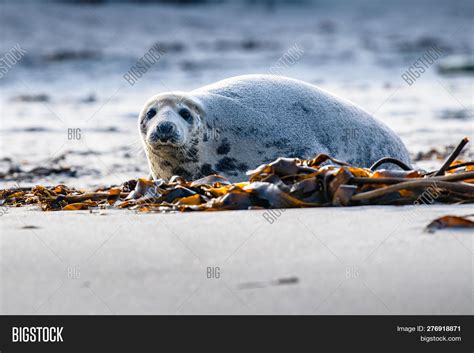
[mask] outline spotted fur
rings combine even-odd
[[[174,173],[191,179],[217,173],[234,180],[245,180],[245,171],[282,156],[287,157],[310,158],[319,153],[325,153],[358,166],[367,167],[380,158],[388,156],[397,158],[410,165],[410,160],[405,146],[392,130],[356,105],[309,84],[288,78],[266,75],[248,75],[231,78],[190,92],[165,93],[155,96],[146,103],[139,116],[139,128],[152,175],[156,178],[170,178]],[[178,127],[180,139],[174,146],[149,144],[148,136],[159,122],[165,120],[172,121]],[[179,116],[179,110],[185,107],[192,115],[192,124],[186,124]],[[143,119],[152,107],[157,110],[156,117],[149,121]]]

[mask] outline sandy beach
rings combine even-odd
[[[398,314],[473,314],[472,264],[473,238],[468,231],[440,230],[433,234],[424,232],[424,227],[436,217],[451,213],[464,214],[472,213],[472,206],[425,206],[288,209],[270,223],[263,218],[264,211],[230,211],[206,213],[154,214],[137,214],[131,211],[104,211],[102,215],[85,212],[46,212],[24,209],[11,209],[2,217],[1,266],[2,273],[1,314]]]

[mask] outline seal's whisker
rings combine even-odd
[[[142,142],[138,139],[137,139],[126,146],[125,150],[129,153],[135,155],[139,155],[144,153],[143,146]]]
[[[178,152],[181,156],[185,157],[189,155],[190,154],[190,150],[187,147],[183,146],[178,148]]]

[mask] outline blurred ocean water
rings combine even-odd
[[[193,2],[184,5],[179,2],[78,2],[0,1],[0,57],[19,45],[25,53],[14,65],[4,66],[0,80],[0,146],[0,172],[16,167],[25,170],[38,166],[55,164],[73,167],[77,173],[48,176],[43,181],[65,182],[82,185],[119,183],[148,173],[145,157],[141,152],[135,120],[143,103],[152,95],[169,90],[189,90],[235,75],[254,73],[276,73],[312,83],[354,102],[385,122],[400,135],[414,157],[420,152],[455,144],[464,136],[474,137],[473,111],[474,77],[468,67],[474,54],[474,3],[470,1],[401,1],[381,2],[361,0],[352,2],[334,1]],[[123,76],[154,46],[163,48],[164,54],[131,84]],[[424,72],[409,85],[401,76],[434,46],[443,54],[426,67]],[[442,71],[442,64],[454,60],[462,66],[459,70]],[[419,162],[420,167],[437,166],[439,161]],[[292,49],[298,48],[300,55],[287,58]]]

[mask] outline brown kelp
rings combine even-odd
[[[121,185],[91,191],[75,189],[62,185],[48,187],[38,186],[31,188],[16,188],[0,190],[0,203],[4,206],[20,207],[27,205],[39,205],[42,210],[84,210],[100,208],[134,209],[143,212],[186,211],[210,211],[267,208],[287,208],[331,206],[384,205],[418,204],[428,193],[433,201],[445,203],[470,203],[474,201],[474,161],[465,161],[456,159],[468,141],[466,137],[448,157],[439,169],[431,172],[413,170],[400,161],[392,158],[383,158],[369,168],[360,168],[335,159],[325,154],[319,154],[314,159],[279,158],[270,163],[262,165],[248,172],[248,180],[236,183],[232,183],[222,176],[210,175],[198,180],[188,181],[176,175],[169,180],[155,180],[139,179],[127,181]],[[396,165],[396,169],[377,169],[386,164]]]

